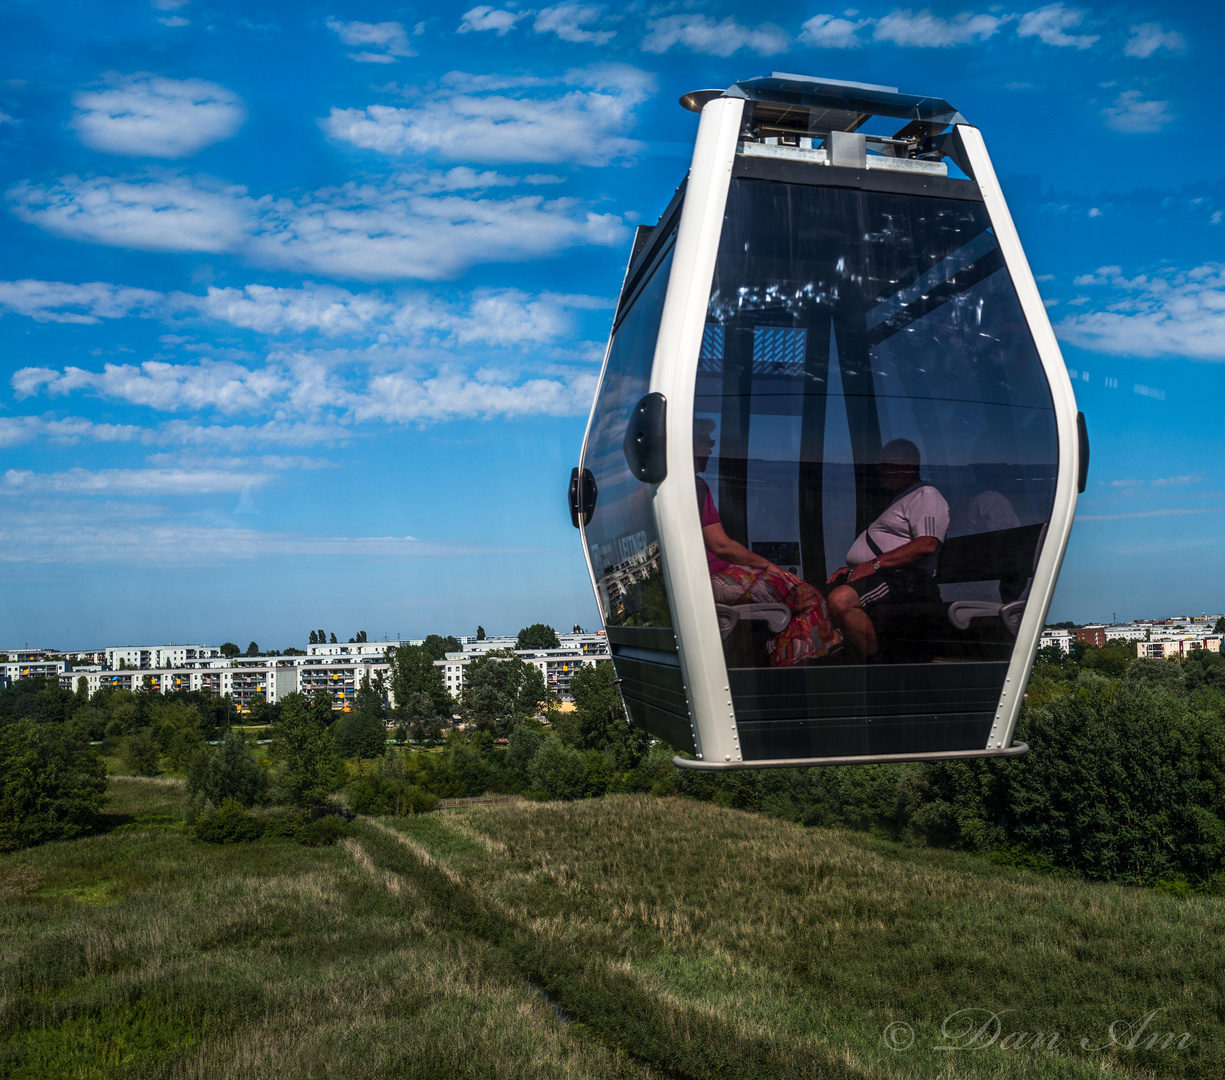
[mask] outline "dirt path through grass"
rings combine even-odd
[[[1225,980],[1220,959],[1225,903],[1209,897],[1178,897],[1028,874],[947,852],[916,850],[676,799],[620,796],[569,804],[509,802],[400,819],[362,819],[335,848],[308,848],[280,839],[228,845],[200,844],[182,827],[179,790],[135,780],[112,782],[113,828],[102,835],[0,857],[0,1076],[19,1078],[441,1077],[816,1078],[823,1080],[1002,1080],[1225,1076]],[[979,1026],[995,1015],[974,1050],[943,1021],[960,1009]],[[1169,1031],[1191,1037],[1184,1048],[1147,1046],[1148,1037]],[[1125,1045],[1150,1013],[1136,1046]]]

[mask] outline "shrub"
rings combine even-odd
[[[561,743],[555,736],[548,736],[542,743],[529,765],[529,774],[535,787],[550,799],[569,800],[581,798],[585,793],[588,780],[587,764],[582,753]]]
[[[214,810],[208,810],[196,817],[195,830],[197,838],[203,841],[222,844],[258,840],[265,832],[265,823],[250,813],[237,799],[227,798]]]
[[[151,736],[145,733],[128,736],[124,747],[123,758],[125,766],[131,775],[155,776],[159,770],[159,750]]]
[[[0,726],[0,853],[54,840],[73,838],[95,827],[106,789],[105,767],[99,756],[79,731],[67,727],[24,720]]]
[[[296,839],[303,845],[317,847],[334,845],[340,838],[352,835],[352,827],[339,815],[327,815],[304,823],[298,826]]]

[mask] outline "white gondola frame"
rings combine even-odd
[[[979,130],[963,123],[955,127],[1032,336],[1051,392],[1059,458],[1053,506],[987,744],[981,750],[744,761],[694,492],[692,449],[693,415],[700,349],[746,101],[724,96],[705,103],[701,115],[652,364],[649,388],[666,399],[666,477],[652,488],[651,501],[696,750],[696,760],[676,758],[676,764],[710,770],[1014,755],[1028,748],[1011,742],[1024,692],[1066,548],[1076,508],[1080,455],[1076,402],[1059,347]],[[583,461],[599,401],[598,391],[583,444]],[[594,585],[594,568],[585,542],[585,559]]]

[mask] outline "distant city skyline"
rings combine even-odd
[[[1216,123],[1216,45],[1225,34],[1220,5],[1023,4],[1013,13],[956,4],[878,5],[834,15],[787,1],[760,15],[727,3],[665,13],[600,5],[403,7],[376,0],[361,5],[104,0],[84,6],[9,5],[0,16],[0,240],[6,252],[0,287],[0,639],[79,647],[106,640],[294,641],[295,627],[353,621],[410,638],[493,624],[597,624],[597,608],[564,504],[634,227],[655,220],[686,171],[697,120],[675,104],[681,93],[776,70],[879,83],[946,98],[983,130],[1088,419],[1093,463],[1049,619],[1142,615],[1225,595],[1225,561],[1216,557],[1225,509],[1218,403],[1225,398],[1225,149],[1201,135]]]

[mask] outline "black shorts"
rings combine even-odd
[[[915,567],[900,567],[883,570],[847,584],[859,594],[861,607],[865,610],[884,604],[921,603],[942,601],[940,591],[931,575]]]

